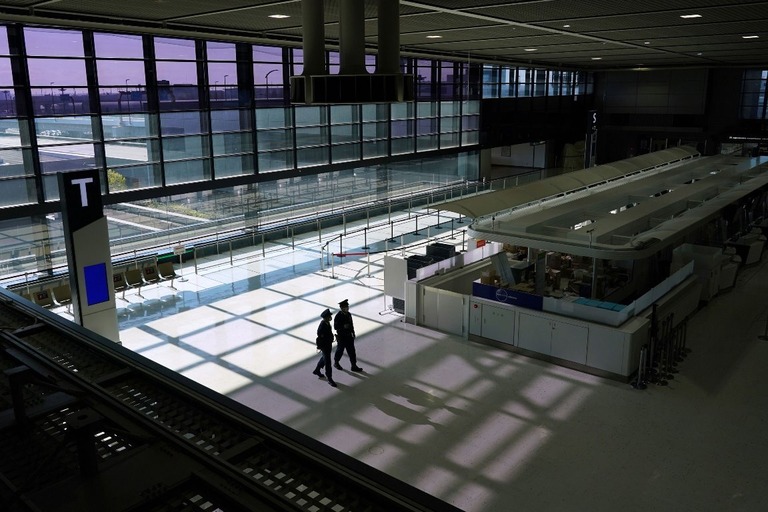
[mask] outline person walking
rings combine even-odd
[[[354,372],[361,372],[364,370],[357,365],[356,351],[354,343],[356,337],[352,315],[349,311],[349,304],[347,298],[339,303],[340,310],[336,315],[334,319],[334,328],[336,332],[337,346],[334,357],[334,367],[338,369],[343,369],[340,363],[341,358],[345,350],[349,357],[351,364],[351,370]]]
[[[317,363],[316,367],[312,373],[320,378],[327,377],[327,383],[333,387],[338,387],[332,377],[332,373],[331,354],[334,337],[331,325],[331,320],[333,316],[329,309],[325,309],[321,314],[321,321],[317,329],[317,334],[316,343],[317,347],[321,352],[321,357]],[[325,365],[325,376],[320,370]]]

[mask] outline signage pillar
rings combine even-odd
[[[103,213],[100,180],[98,170],[58,173],[58,182],[61,200],[64,234],[68,265],[70,286],[72,291],[72,303],[75,322],[115,342],[119,342],[119,335],[109,242],[107,220]]]
[[[592,167],[596,165],[596,154],[597,132],[598,114],[596,110],[591,110],[587,112],[585,145],[584,162],[584,168]]]

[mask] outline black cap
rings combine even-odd
[[[331,311],[329,309],[325,309],[321,314],[321,318],[325,318],[333,316],[332,315]]]
[[[349,306],[348,299],[344,299],[343,301],[339,302],[339,307],[342,308],[348,308]]]

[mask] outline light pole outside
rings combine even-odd
[[[279,70],[277,69],[273,69],[269,71],[268,71],[265,76],[266,86],[266,99],[268,100],[270,99],[269,90],[269,75],[274,72]]]

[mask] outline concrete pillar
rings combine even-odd
[[[340,75],[353,75],[368,74],[365,65],[365,2],[358,0],[341,0],[340,7]]]
[[[378,56],[376,74],[396,74],[401,72],[400,67],[400,36],[399,13],[399,0],[378,0]]]
[[[302,11],[303,53],[304,63],[303,76],[318,75],[323,75],[327,74],[325,63],[324,7],[323,0],[303,0],[301,5]]]

